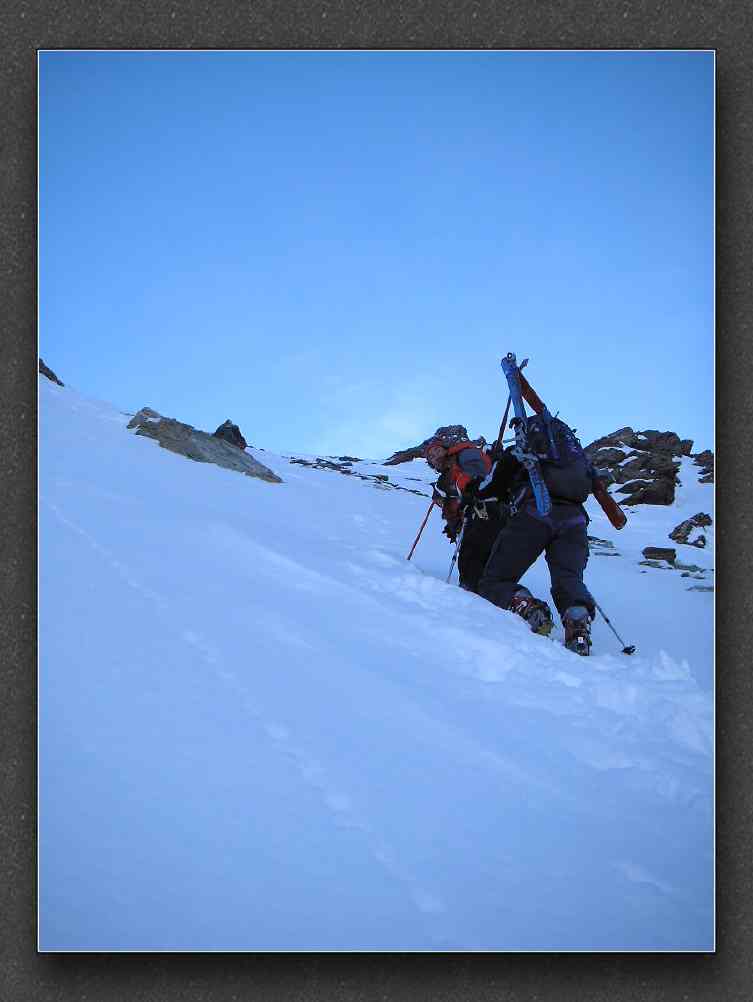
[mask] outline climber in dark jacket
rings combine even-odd
[[[595,602],[582,579],[589,553],[587,534],[588,516],[582,504],[553,496],[551,512],[544,517],[538,512],[526,469],[508,449],[502,454],[495,467],[492,483],[497,494],[509,490],[514,511],[495,541],[478,586],[478,593],[501,608],[513,611],[526,620],[534,632],[548,635],[553,627],[551,611],[547,603],[532,596],[529,590],[519,584],[519,580],[543,551],[550,571],[552,597],[565,627],[565,647],[586,656],[591,651],[590,624],[595,615]]]
[[[424,453],[429,465],[441,474],[434,486],[433,497],[441,508],[445,524],[443,531],[452,543],[456,541],[465,519],[465,524],[458,559],[460,586],[476,593],[487,560],[498,534],[505,524],[506,509],[489,491],[484,498],[478,496],[479,487],[487,478],[492,466],[491,458],[479,446],[465,440],[448,446],[439,439],[431,439],[425,447]]]

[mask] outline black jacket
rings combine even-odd
[[[496,498],[502,502],[507,502],[520,488],[528,483],[528,478],[526,469],[512,454],[509,447],[496,463],[493,469],[490,482],[478,492],[479,499]]]

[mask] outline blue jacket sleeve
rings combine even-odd
[[[478,477],[482,479],[487,475],[487,470],[480,453],[478,449],[473,448],[469,448],[458,453],[457,460],[459,466],[463,472],[472,478]]]

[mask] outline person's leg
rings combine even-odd
[[[579,505],[555,505],[552,515],[554,532],[546,550],[546,556],[551,578],[551,595],[561,616],[569,607],[579,605],[587,608],[592,618],[595,614],[595,603],[583,580],[583,576],[589,555],[586,514]]]
[[[490,515],[485,519],[475,517],[467,527],[463,537],[458,562],[460,581],[461,587],[474,592],[478,592],[479,583],[488,559],[496,539],[504,524],[501,520]]]
[[[554,535],[545,553],[552,581],[551,593],[562,620],[565,631],[565,647],[582,655],[589,655],[591,646],[590,625],[595,615],[595,603],[583,580],[583,575],[588,559],[587,520],[580,506],[557,506],[554,516]]]
[[[514,515],[497,537],[479,585],[479,594],[499,607],[516,612],[528,621],[534,631],[548,633],[551,628],[551,614],[546,603],[533,597],[530,592],[519,584],[519,580],[546,547],[551,536],[551,525],[523,510]]]

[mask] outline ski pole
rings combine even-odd
[[[612,631],[623,646],[622,653],[628,655],[632,655],[636,649],[635,645],[626,646],[624,642],[615,629],[599,604],[594,599],[594,604]]]
[[[507,422],[509,411],[511,405],[512,397],[509,396],[497,439],[494,444],[491,451],[492,458],[502,453],[503,435]]]
[[[425,526],[427,522],[432,509],[436,503],[433,499],[432,501],[422,523],[417,536],[409,553],[406,559],[410,560],[416,547]]]
[[[452,558],[446,582],[449,583],[451,578],[454,567],[457,560],[463,536],[467,522],[468,520],[464,519],[458,536],[455,551]]]

